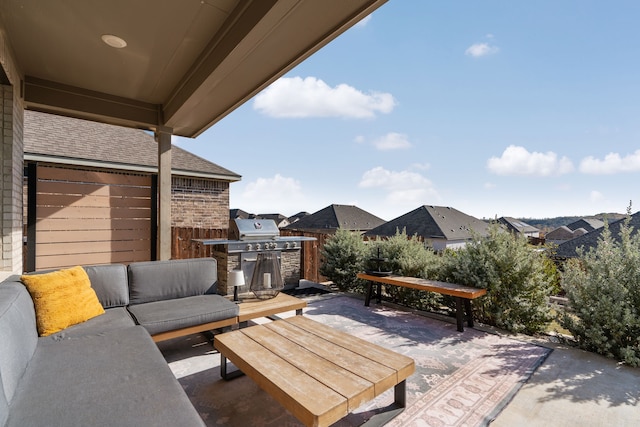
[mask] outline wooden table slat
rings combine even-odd
[[[287,323],[294,325],[310,333],[321,334],[323,338],[337,345],[345,348],[363,357],[374,360],[376,362],[396,371],[398,376],[397,382],[404,380],[414,373],[415,368],[413,359],[409,357],[362,339],[337,330],[331,327],[314,321],[305,317],[298,316],[294,318],[285,319]]]
[[[375,397],[375,391],[374,384],[349,370],[338,366],[297,343],[286,338],[270,328],[249,328],[243,331],[248,336],[272,352],[313,378],[335,390],[340,390],[340,393],[348,399],[350,412]],[[316,390],[307,390],[307,394],[314,394]]]
[[[281,313],[285,311],[291,311],[305,308],[307,305],[306,301],[284,293],[280,292],[276,297],[265,300],[260,300],[256,298],[248,299],[243,299],[239,306],[238,322],[244,322],[259,317],[264,317]]]
[[[317,339],[318,335],[295,326],[286,320],[264,325],[271,329],[324,358],[332,360],[344,368],[364,378],[374,384],[374,392],[375,396],[397,384],[397,371],[372,358],[354,351],[350,347],[334,342],[333,337],[323,336],[324,342]],[[345,340],[356,338],[349,335]],[[341,334],[343,332],[335,331]]]

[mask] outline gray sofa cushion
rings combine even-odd
[[[150,426],[204,426],[203,422],[174,376],[156,345],[142,327],[135,326],[111,331],[102,334],[72,338],[60,342],[52,340],[41,342],[33,357],[29,368],[16,390],[16,398],[11,406],[7,427],[70,426]]]
[[[145,327],[151,335],[201,324],[213,322],[238,316],[238,305],[217,294],[215,295],[202,295],[163,301],[157,301],[144,304],[130,305],[128,309],[139,324]]]
[[[116,307],[105,309],[105,313],[89,320],[69,327],[57,333],[44,337],[39,338],[40,341],[49,340],[53,340],[57,341],[84,335],[99,334],[103,332],[118,329],[127,328],[135,325],[135,322],[125,307]]]
[[[197,258],[197,259],[139,262],[128,264],[129,281],[130,305],[207,294],[212,294],[216,292],[217,282],[217,264],[214,258]]]
[[[115,307],[123,307],[129,304],[128,278],[126,265],[122,264],[113,264],[109,265],[82,266],[90,279],[92,288],[95,290],[99,300],[105,309]]]
[[[19,280],[19,276],[14,276],[6,281],[0,283],[0,376],[3,390],[0,396],[4,403],[0,402],[0,409],[13,400],[16,389],[27,368],[35,351],[38,340],[35,318],[35,312],[31,296]],[[0,421],[4,416],[4,410],[0,414]]]

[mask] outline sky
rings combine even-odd
[[[230,185],[230,207],[257,214],[278,213],[288,216],[304,211],[313,213],[332,204],[354,205],[387,221],[425,205],[448,206],[480,219],[501,217],[534,218],[594,215],[603,212],[638,212],[640,196],[640,1],[562,0],[515,1],[501,0],[417,1],[391,0],[195,139],[175,138],[174,144],[242,176],[242,180]]]

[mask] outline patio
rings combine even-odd
[[[457,332],[454,319],[405,311],[388,304],[365,307],[361,298],[334,293],[328,295],[307,297],[309,305],[303,313],[312,319],[411,356],[416,360],[416,373],[409,378],[407,386],[407,409],[388,425],[444,426],[451,425],[481,426],[546,425],[636,425],[640,420],[638,405],[640,398],[640,372],[636,369],[618,366],[615,362],[596,355],[525,336],[512,336],[481,326],[466,329],[464,333]],[[248,426],[299,426],[299,422],[245,376],[225,383],[219,376],[220,357],[203,335],[193,336],[161,343],[160,348],[194,405],[208,425]],[[378,409],[392,402],[391,393],[385,393],[335,424],[341,426],[359,425]]]

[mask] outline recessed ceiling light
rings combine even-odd
[[[108,34],[107,34],[100,36],[103,41],[103,42],[112,47],[117,48],[123,48],[127,46],[127,45],[126,41],[121,38],[114,35]]]

